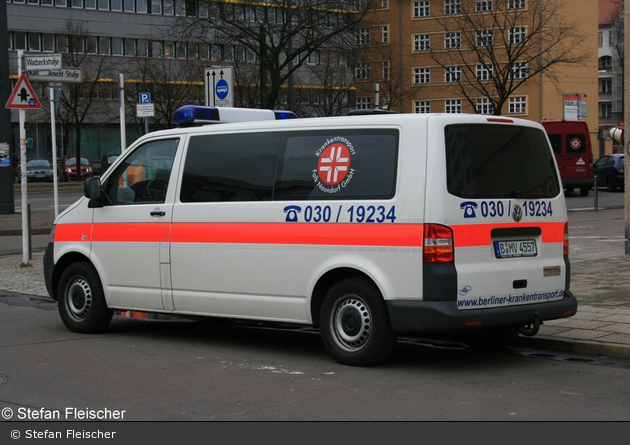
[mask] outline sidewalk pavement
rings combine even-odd
[[[624,208],[614,207],[569,212],[570,253],[571,267],[571,289],[578,299],[579,304],[577,314],[569,318],[544,322],[536,336],[532,337],[519,336],[516,345],[520,347],[568,352],[617,358],[630,358],[630,255],[625,255]],[[0,299],[6,293],[19,293],[48,299],[43,276],[42,253],[33,253],[32,267],[20,268],[22,256],[11,256],[0,259]],[[32,211],[32,234],[50,234],[54,216],[53,210]],[[21,235],[21,213],[0,216],[0,235]]]

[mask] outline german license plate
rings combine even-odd
[[[507,258],[520,257],[537,256],[537,248],[535,240],[521,240],[519,241],[495,241],[494,243],[495,253],[497,258]]]

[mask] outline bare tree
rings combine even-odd
[[[83,83],[70,83],[64,88],[59,101],[59,109],[56,117],[65,128],[74,129],[74,143],[76,148],[77,166],[77,180],[82,180],[82,173],[80,168],[82,131],[82,126],[86,123],[104,123],[112,121],[114,116],[109,105],[102,100],[104,91],[109,87],[103,80],[112,75],[115,65],[110,57],[103,55],[97,55],[96,38],[91,38],[84,24],[80,22],[67,21],[63,29],[57,32],[60,36],[64,43],[63,60],[63,66],[70,68],[81,68],[83,75]],[[67,154],[68,139],[66,137],[62,153]]]
[[[154,125],[158,125],[162,128],[173,128],[172,119],[175,111],[182,106],[190,104],[204,104],[203,89],[199,81],[203,76],[204,67],[201,61],[192,59],[186,60],[177,59],[137,57],[132,59],[126,67],[134,81],[124,88],[134,93],[125,95],[128,104],[127,109],[135,111],[138,95],[145,92],[150,93],[155,111],[155,116],[151,119]],[[132,118],[136,123],[140,123],[134,112]]]
[[[524,2],[515,0],[490,1],[462,0],[460,10],[437,20],[444,33],[444,50],[437,50],[438,45],[431,45],[431,55],[434,61],[447,71],[447,77],[465,97],[475,110],[478,97],[489,99],[494,115],[501,115],[503,107],[512,93],[525,83],[535,81],[540,73],[555,82],[556,78],[553,67],[559,64],[577,64],[583,62],[588,56],[582,45],[584,38],[575,15],[567,14],[568,2],[564,0],[527,0],[527,9]]]
[[[625,107],[625,95],[623,90],[625,86],[624,40],[625,30],[624,22],[625,12],[625,0],[614,0],[611,15],[607,19],[611,25],[610,36],[610,43],[616,56],[613,60],[614,65],[619,64],[612,70],[618,72],[618,76],[612,87],[617,89],[614,92],[613,110],[614,116],[616,113],[617,120],[623,120]]]
[[[246,0],[235,2],[227,0],[216,0],[209,3],[208,16],[176,17],[168,33],[178,40],[188,41],[192,38],[213,45],[232,45],[236,48],[243,48],[246,53],[244,59],[249,55],[258,68],[258,80],[261,108],[273,108],[277,105],[283,85],[288,83],[291,88],[292,75],[308,61],[306,56],[317,50],[328,47],[333,47],[339,50],[351,48],[355,23],[363,17],[370,1],[350,2],[345,0],[269,0],[265,2]],[[361,11],[352,10],[348,7],[354,3],[361,4]],[[292,105],[291,89],[289,88],[289,109]]]
[[[299,84],[307,86],[296,89],[296,106],[294,111],[300,116],[335,116],[347,114],[348,109],[349,97],[353,89],[354,77],[351,69],[345,65],[346,55],[333,51],[321,51],[317,63],[306,65],[306,69],[296,74],[296,78]]]

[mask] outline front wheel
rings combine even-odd
[[[580,195],[584,197],[589,195],[589,190],[591,189],[587,186],[584,186],[580,187]]]
[[[68,329],[74,332],[85,333],[92,333],[104,330],[112,319],[113,311],[107,307],[101,282],[97,272],[91,264],[84,262],[71,264],[63,273],[58,286],[58,306],[61,319]]]
[[[337,283],[329,290],[322,304],[320,315],[320,326],[323,342],[329,353],[340,363],[355,366],[368,366],[384,361],[391,353],[396,342],[396,335],[391,326],[385,303],[378,288],[372,283],[360,278],[348,278]]]

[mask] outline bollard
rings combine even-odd
[[[594,176],[594,211],[598,211],[598,183],[597,176]]]
[[[28,257],[29,261],[32,260],[32,241],[31,220],[31,204],[27,202],[27,222],[28,250]]]

